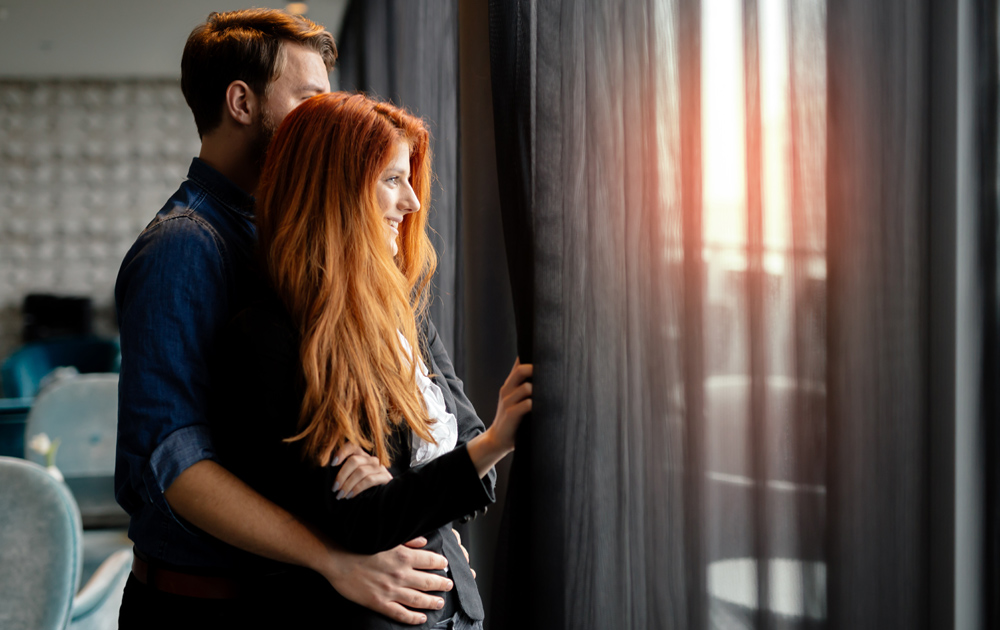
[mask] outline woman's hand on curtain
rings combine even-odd
[[[467,447],[471,459],[481,477],[485,476],[492,467],[515,448],[515,436],[522,419],[532,409],[532,384],[528,380],[532,375],[534,367],[530,364],[520,364],[518,358],[500,391],[496,415],[493,422],[487,430],[469,442]]]
[[[337,499],[350,498],[372,487],[385,484],[392,479],[392,475],[385,467],[381,465],[376,457],[370,455],[359,447],[348,442],[338,452],[332,464],[336,465],[343,461],[341,469],[337,475],[332,490],[337,493]]]

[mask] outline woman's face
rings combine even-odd
[[[398,253],[397,239],[399,234],[398,227],[407,215],[420,209],[420,203],[410,184],[410,148],[407,142],[400,141],[395,145],[390,163],[380,176],[377,185],[377,198],[381,214],[386,224],[387,240],[393,257]]]

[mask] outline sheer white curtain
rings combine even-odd
[[[930,108],[938,76],[929,51],[943,44],[931,21],[941,10],[934,1],[696,0],[490,2],[494,114],[507,252],[530,252],[521,268],[511,267],[521,353],[536,362],[536,410],[515,456],[503,574],[492,627],[639,628],[928,628],[950,582],[932,577],[932,557],[942,546],[931,511],[936,401],[931,379],[950,376],[932,361],[934,273],[931,184],[935,168],[931,139],[939,132]]]

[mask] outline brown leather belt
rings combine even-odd
[[[149,563],[134,552],[133,557],[132,572],[138,581],[157,591],[181,596],[205,599],[235,599],[244,593],[246,589],[245,583],[231,577],[194,575],[169,569]]]

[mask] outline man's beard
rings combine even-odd
[[[265,109],[257,120],[255,137],[249,149],[252,158],[255,165],[258,170],[262,169],[266,158],[267,150],[277,130],[277,126],[268,114]]]

